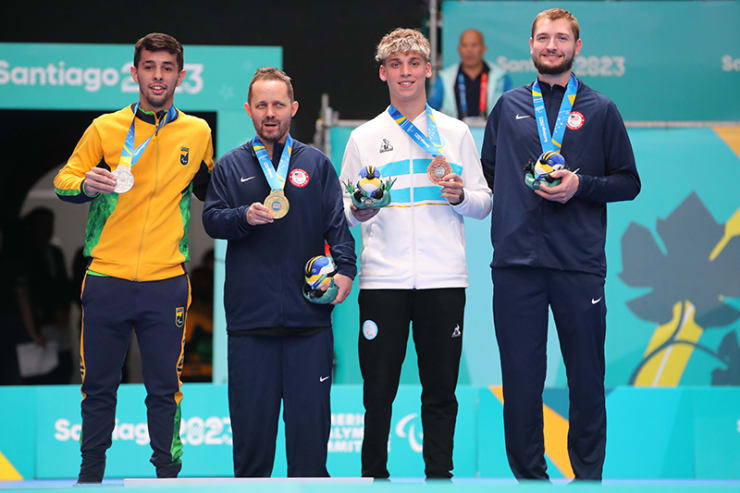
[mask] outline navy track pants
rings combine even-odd
[[[233,442],[234,473],[236,477],[270,477],[273,469],[279,413],[282,399],[285,430],[288,477],[329,477],[326,467],[327,449],[331,422],[330,395],[333,352],[333,334],[330,328],[316,334],[291,336],[239,335],[228,334],[228,390]]]
[[[569,391],[569,417],[568,452],[576,479],[600,480],[605,456],[606,424],[604,381],[605,367],[604,352],[606,308],[603,277],[587,273],[527,267],[492,268],[492,277],[494,286],[493,307],[495,330],[500,352],[503,384],[505,440],[508,459],[513,473],[518,479],[548,479],[544,451],[542,395],[545,381],[548,316],[548,305],[552,310],[566,369]]]
[[[79,477],[79,482],[100,482],[104,476],[106,450],[111,446],[111,434],[114,428],[117,392],[132,330],[134,331],[141,351],[149,433],[153,452],[151,459],[158,477],[176,477],[181,468],[182,445],[179,438],[180,402],[182,398],[180,376],[183,361],[184,323],[190,299],[189,281],[186,275],[158,281],[136,282],[110,277],[87,275],[83,284],[80,370],[82,378],[82,429],[81,444],[82,462]]]

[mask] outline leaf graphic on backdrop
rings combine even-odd
[[[738,342],[736,331],[732,331],[725,335],[720,345],[718,351],[719,358],[728,366],[725,368],[717,368],[712,372],[711,385],[740,385],[740,346]]]
[[[658,220],[656,229],[665,247],[666,254],[661,251],[651,232],[645,227],[635,223],[631,223],[622,238],[623,272],[618,275],[627,285],[638,287],[652,287],[653,291],[626,303],[634,314],[642,319],[658,323],[665,323],[671,320],[673,307],[679,301],[690,300],[696,310],[694,318],[697,324],[705,328],[729,325],[740,317],[740,311],[722,301],[724,296],[735,297],[740,296],[740,237],[732,238],[713,262],[709,260],[710,253],[723,236],[724,227],[717,223],[696,194],[692,192],[667,218]]]

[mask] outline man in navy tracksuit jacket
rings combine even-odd
[[[288,477],[327,477],[326,461],[330,422],[329,394],[331,382],[333,343],[331,327],[331,304],[311,304],[303,298],[304,266],[309,258],[324,254],[324,241],[328,242],[339,272],[333,277],[339,289],[335,303],[341,302],[347,295],[356,272],[354,246],[344,215],[341,187],[331,161],[320,151],[293,140],[292,153],[286,143],[290,121],[297,108],[289,78],[277,69],[260,69],[250,85],[247,107],[260,140],[276,168],[286,152],[290,156],[283,191],[289,203],[288,215],[277,220],[263,203],[271,189],[255,152],[256,138],[226,154],[218,162],[206,198],[203,215],[204,227],[211,237],[229,240],[226,257],[225,306],[228,335],[229,398],[234,451],[234,468],[236,477],[269,477],[273,467],[278,417],[282,398],[284,408]]]
[[[548,305],[552,308],[568,378],[570,397],[568,451],[576,479],[601,480],[605,452],[606,428],[604,385],[604,347],[606,306],[604,296],[605,262],[606,202],[632,200],[640,191],[640,182],[626,129],[614,103],[576,79],[577,93],[570,114],[565,113],[568,122],[561,143],[561,153],[570,170],[555,171],[552,176],[563,180],[559,185],[533,192],[524,182],[524,167],[543,152],[533,98],[533,83],[505,93],[494,108],[486,127],[482,153],[483,170],[494,197],[492,225],[494,301],[494,322],[501,358],[504,400],[504,419],[507,457],[517,479],[547,479],[543,433],[542,393],[545,379],[548,314]],[[571,77],[572,61],[581,48],[577,19],[561,8],[544,11],[535,18],[530,46],[551,133]]]

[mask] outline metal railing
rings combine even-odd
[[[356,127],[368,121],[364,119],[340,119],[340,113],[331,107],[328,93],[323,93],[321,99],[321,106],[319,117],[316,121],[313,145],[329,156],[332,154],[330,133],[332,128],[339,127]],[[625,121],[626,128],[663,128],[668,129],[691,128],[720,127],[740,127],[740,121]],[[471,128],[485,127],[485,119],[477,118],[465,121]]]

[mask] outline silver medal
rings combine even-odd
[[[125,165],[119,165],[116,170],[111,173],[116,179],[116,184],[113,192],[120,194],[128,192],[133,186],[134,182],[134,177],[129,166]]]

